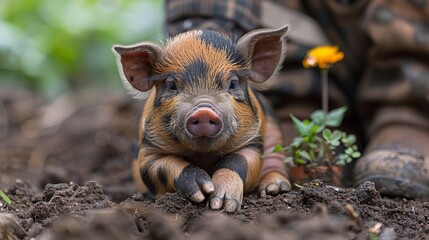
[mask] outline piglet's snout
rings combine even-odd
[[[196,137],[213,137],[221,131],[222,127],[222,121],[219,115],[209,107],[201,107],[191,114],[186,121],[186,128],[188,132],[192,135]]]

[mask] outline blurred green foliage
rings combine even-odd
[[[67,90],[85,87],[91,85],[107,85],[120,86],[121,82],[117,70],[114,56],[111,51],[112,44],[130,44],[144,40],[159,41],[163,39],[163,1],[159,0],[2,0],[0,10],[0,84],[17,84],[32,88],[48,96],[53,97]]]

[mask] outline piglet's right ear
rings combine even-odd
[[[117,45],[113,47],[114,52],[117,58],[118,65],[118,69],[123,79],[125,85],[128,86],[130,85],[137,90],[145,92],[149,90],[153,87],[153,82],[148,79],[153,73],[154,66],[159,59],[163,51],[161,47],[155,44],[151,43],[141,43],[141,44],[129,46],[123,46]]]

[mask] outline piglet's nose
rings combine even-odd
[[[215,113],[211,108],[204,107],[197,110],[187,119],[186,123],[186,127],[189,132],[193,135],[197,137],[204,136],[208,137],[212,137],[219,133],[222,127],[222,122],[218,114]]]

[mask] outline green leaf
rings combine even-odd
[[[300,165],[305,165],[306,163],[306,161],[302,159],[295,159],[295,164]]]
[[[357,151],[356,151],[352,153],[351,156],[351,157],[355,158],[359,158],[361,155],[361,153]]]
[[[354,153],[354,150],[350,147],[346,149],[345,152],[346,154],[351,155]]]
[[[314,141],[313,142],[317,143],[321,143],[325,141],[320,137],[316,135],[314,138]]]
[[[352,158],[350,157],[348,158],[347,158],[346,162],[348,163],[352,162]]]
[[[314,143],[308,143],[309,147],[313,149],[317,149],[318,147],[318,145]]]
[[[342,138],[342,142],[346,145],[351,145],[355,143],[356,141],[356,136],[354,134],[350,134],[348,135],[344,135],[346,136]]]
[[[329,143],[329,144],[336,147],[340,145],[340,142],[337,140],[332,140],[327,142]]]
[[[313,121],[316,125],[323,126],[324,126],[326,121],[327,116],[324,112],[323,110],[315,110],[311,115],[312,123]]]
[[[283,149],[282,145],[278,144],[277,144],[272,151],[274,153],[283,151]]]
[[[321,132],[325,129],[325,125],[321,125],[323,126],[319,126],[319,128],[318,128],[316,133],[320,133]]]
[[[325,121],[326,126],[336,127],[340,126],[343,119],[346,111],[347,111],[347,109],[346,107],[342,107],[331,111],[328,113],[326,123]]]
[[[300,150],[296,150],[293,154],[293,157],[296,158],[294,159],[299,158],[300,154]]]
[[[312,126],[310,130],[310,134],[313,135],[314,135],[319,132],[319,130],[320,126],[316,125],[315,126],[313,122],[312,125]]]
[[[300,154],[300,156],[306,159],[311,161],[312,160],[310,154],[306,151],[301,151]]]
[[[307,126],[303,123],[305,122],[301,121],[295,117],[295,116],[291,114],[290,116],[292,120],[296,131],[297,131],[298,135],[303,137],[307,135],[308,135],[308,133]]]
[[[322,134],[325,140],[329,141],[332,140],[332,133],[330,129],[327,129],[323,130]]]
[[[346,154],[342,153],[338,156],[339,159],[343,161],[347,159],[348,156]]]
[[[10,198],[1,190],[0,191],[0,196],[6,203],[10,205],[12,202]]]
[[[304,141],[304,138],[302,137],[297,137],[295,138],[294,138],[291,144],[291,146],[295,148],[299,148]]]
[[[334,130],[334,132],[332,134],[332,140],[338,141],[340,140],[342,136],[342,132],[338,130]]]
[[[338,156],[338,160],[336,162],[337,165],[345,165],[348,160],[351,159],[349,156],[343,153]]]

